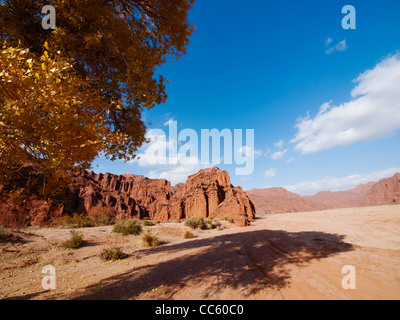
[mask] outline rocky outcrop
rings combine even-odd
[[[217,168],[202,170],[196,174],[189,177],[185,185],[180,186],[176,193],[172,198],[170,207],[171,213],[174,218],[205,217],[219,218],[232,217],[237,225],[245,226],[248,225],[249,221],[255,218],[255,210],[254,206],[241,187],[232,187],[228,173]]]
[[[104,207],[115,214],[117,219],[121,219],[131,217],[135,217],[141,219],[152,218],[156,215],[159,205],[164,201],[168,201],[174,193],[173,189],[168,181],[163,179],[158,180],[145,178],[144,176],[130,175],[97,174],[87,171],[75,175],[74,182],[70,187],[63,210],[65,213],[93,214],[100,208]]]
[[[373,185],[367,194],[363,197],[362,201],[362,205],[365,206],[388,205],[395,204],[400,204],[400,173],[396,173],[393,177],[383,179]]]
[[[100,208],[105,208],[119,219],[134,217],[140,219],[149,219],[163,221],[176,220],[180,221],[192,217],[208,217],[219,218],[232,217],[237,225],[246,226],[255,216],[255,208],[243,190],[239,187],[232,187],[228,173],[217,168],[203,170],[189,177],[186,183],[172,187],[169,181],[162,179],[149,179],[143,176],[131,175],[96,174],[92,172],[86,172],[75,173],[73,181],[63,201],[64,205],[57,211],[57,215],[74,213],[91,215],[96,213]],[[29,205],[17,206],[9,199],[4,199],[0,205],[0,224],[14,226],[47,224],[51,222],[50,205],[43,201],[36,202],[32,201]]]
[[[62,212],[61,208],[54,210],[49,202],[43,200],[39,200],[34,197],[28,202],[21,204],[15,204],[11,198],[0,197],[0,225],[3,225],[17,227],[46,225],[50,225],[53,219],[61,216]]]

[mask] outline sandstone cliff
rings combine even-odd
[[[63,207],[56,211],[56,215],[77,213],[90,215],[95,213],[99,208],[103,207],[114,213],[117,219],[134,217],[140,219],[149,219],[162,221],[175,220],[182,220],[192,217],[210,217],[217,218],[232,217],[237,225],[246,226],[255,216],[255,208],[243,190],[239,187],[232,187],[228,173],[217,168],[203,170],[189,177],[186,183],[172,187],[169,181],[162,179],[149,179],[142,176],[130,175],[97,174],[90,172],[75,173],[74,181],[66,195]],[[15,226],[47,224],[51,222],[50,205],[43,201],[38,200],[22,206],[15,206],[10,199],[3,198],[0,204],[0,224]]]
[[[396,173],[393,177],[383,179],[373,185],[367,194],[363,197],[362,201],[362,205],[365,206],[388,205],[391,204],[400,204],[400,173]]]
[[[232,217],[237,225],[246,226],[250,220],[255,219],[255,210],[254,206],[241,187],[232,187],[229,176],[226,171],[221,171],[217,168],[202,170],[196,174],[189,177],[185,185],[181,186],[171,200],[171,212],[173,217],[180,219],[190,217],[210,217],[217,218]]]

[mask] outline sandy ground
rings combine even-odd
[[[146,228],[158,234],[163,244],[155,248],[145,248],[138,236],[121,236],[112,232],[112,227],[103,227],[80,229],[88,245],[76,250],[66,250],[58,245],[69,236],[69,229],[39,229],[31,228],[13,231],[14,239],[13,243],[0,244],[0,299],[400,299],[400,206],[382,206],[287,214],[276,214],[256,219],[250,227],[242,228],[234,227],[226,221],[226,230],[196,231],[196,238],[189,240],[183,239],[183,234],[187,228],[181,223],[165,223]],[[125,260],[104,263],[98,258],[101,249],[119,245],[128,256]],[[46,265],[54,265],[56,272],[56,290],[42,290],[42,268]],[[342,289],[343,269],[345,265],[355,266],[356,289]]]

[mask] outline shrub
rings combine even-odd
[[[160,245],[160,243],[157,235],[154,235],[150,233],[144,233],[142,237],[142,243],[146,246],[151,247],[155,247]]]
[[[115,223],[115,216],[112,211],[107,208],[102,207],[98,206],[94,209],[94,213],[88,216],[80,215],[75,213],[71,216],[67,215],[60,217],[54,220],[58,227],[63,228],[83,228],[99,226],[103,226],[110,225]]]
[[[202,230],[208,229],[207,228],[206,222],[204,218],[197,218],[198,222],[198,228]]]
[[[112,247],[114,248],[109,248],[103,249],[101,253],[100,254],[100,259],[103,261],[114,261],[124,259],[128,256],[118,247]]]
[[[211,229],[215,228],[213,226],[213,219],[211,218],[206,218],[204,219],[203,220],[203,224],[201,229],[205,230],[207,229]]]
[[[128,234],[139,235],[142,231],[142,227],[140,223],[141,222],[136,219],[124,219],[119,221],[114,225],[113,232],[120,233],[123,235],[130,235]]]
[[[231,223],[234,223],[234,219],[231,217],[226,217],[221,220],[223,220],[227,221]]]
[[[144,226],[154,226],[157,224],[155,222],[148,220],[146,220],[143,222]]]
[[[94,213],[90,215],[90,219],[95,226],[104,226],[111,225],[115,223],[115,215],[111,209],[100,206],[97,206]]]
[[[217,228],[220,229],[222,225],[220,221],[213,221],[212,223],[212,227],[213,229]]]
[[[11,239],[11,235],[7,232],[5,227],[4,226],[0,226],[0,243],[2,243],[9,242]]]
[[[96,226],[93,222],[89,217],[81,215],[80,215],[76,213],[71,216],[67,215],[66,215],[56,219],[55,222],[60,228],[83,228]]]
[[[82,234],[74,230],[71,230],[70,233],[70,239],[63,242],[62,244],[63,248],[68,249],[76,249],[81,247],[84,243]]]
[[[193,229],[197,229],[199,225],[198,220],[197,218],[193,217],[192,217],[188,219],[184,222],[184,225]]]
[[[212,218],[201,218],[191,217],[185,221],[185,226],[187,226],[193,229],[197,229],[198,228],[203,230],[212,229],[213,227]]]
[[[194,238],[194,234],[190,231],[187,230],[184,234],[184,239],[192,239]]]

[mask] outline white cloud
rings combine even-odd
[[[248,146],[243,146],[239,148],[238,151],[240,153],[244,156],[250,155],[252,151],[252,148]]]
[[[277,170],[272,168],[268,170],[264,173],[264,177],[267,178],[271,178],[276,176]]]
[[[175,121],[175,120],[171,118],[172,119],[170,119],[163,124],[164,126],[168,126],[172,123],[171,122]]]
[[[333,105],[331,101],[323,104],[313,120],[308,114],[304,119],[299,119],[296,125],[298,131],[295,137],[291,142],[296,143],[295,149],[305,154],[312,153],[337,146],[348,145],[358,141],[365,141],[384,137],[392,134],[395,130],[400,129],[400,55],[398,54],[386,58],[372,69],[365,72],[353,81],[358,83],[351,93],[352,99],[337,106]]]
[[[264,152],[263,156],[267,156],[271,153],[271,149],[267,147],[265,152]]]
[[[282,151],[278,151],[274,153],[271,155],[271,159],[276,160],[280,159],[286,154],[287,150],[288,149]]]
[[[178,153],[175,156],[170,154],[170,150],[176,150],[177,146],[176,141],[168,140],[164,134],[159,134],[155,131],[150,130],[145,137],[151,141],[143,147],[137,158],[136,158],[128,163],[140,165],[140,167],[148,167],[155,168],[146,175],[150,178],[155,179],[168,179],[172,184],[183,183],[186,181],[188,176],[197,173],[199,170],[213,166],[210,164],[202,164],[199,158],[194,156],[189,156]]]
[[[253,150],[252,148],[246,145],[247,146],[243,146],[238,149],[238,152],[244,156],[250,156],[252,154]],[[262,156],[263,152],[260,150],[254,150],[254,157],[257,158],[261,156]]]
[[[348,46],[347,47],[346,39],[345,39],[334,45],[336,46],[331,47],[325,51],[327,53],[325,54],[330,54],[336,51],[343,51],[347,50]],[[327,46],[331,44],[332,43],[332,39],[329,38],[327,42],[326,43]],[[331,40],[330,42],[328,41]]]
[[[364,184],[370,182],[376,182],[381,179],[393,176],[395,173],[400,172],[400,168],[393,167],[384,170],[378,171],[373,172],[368,174],[355,174],[344,177],[339,178],[333,177],[325,177],[319,180],[303,182],[296,185],[290,186],[284,186],[284,188],[292,192],[302,195],[311,195],[316,193],[320,191],[343,191],[351,189],[361,184]]]
[[[263,155],[263,151],[259,150],[255,150],[254,152],[255,158],[258,158]]]
[[[250,177],[243,177],[239,180],[243,181],[248,182],[246,181],[250,181],[253,179]]]
[[[335,51],[335,48],[333,47],[330,48],[325,51],[326,54],[330,54]]]
[[[285,162],[289,164],[290,163],[295,161],[295,159],[296,158],[292,157],[290,158]]]
[[[185,165],[180,165],[172,166],[164,170],[160,169],[152,170],[146,175],[152,179],[165,179],[171,182],[172,185],[176,185],[178,183],[185,183],[189,175],[195,174],[200,170],[211,166],[209,165],[193,164],[189,164]]]
[[[335,46],[336,51],[345,51],[348,47],[346,41],[346,39],[344,39]]]
[[[329,37],[326,41],[325,45],[328,46],[333,42],[333,39]]]
[[[148,167],[152,166],[156,163],[161,163],[160,158],[166,157],[168,149],[170,148],[170,144],[165,135],[163,134],[158,134],[151,130],[146,134],[146,138],[150,141],[142,147],[141,152],[138,153],[136,158],[127,163],[133,164],[137,164],[141,167]]]
[[[274,144],[275,147],[279,149],[283,149],[282,148],[284,144],[284,142],[285,141],[281,140],[275,143]]]

